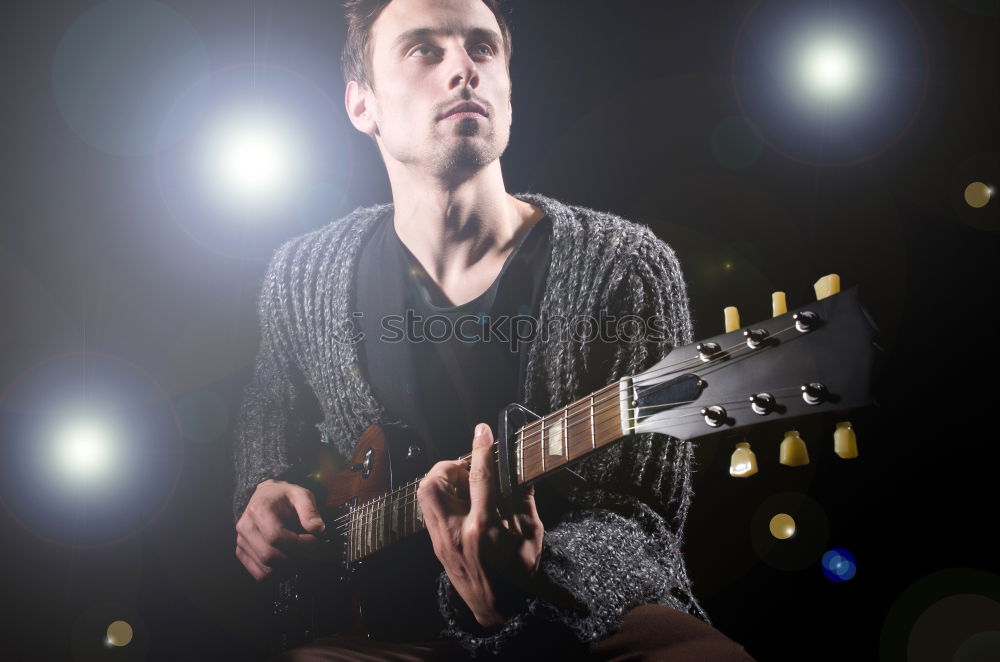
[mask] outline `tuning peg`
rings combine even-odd
[[[724,309],[725,323],[725,332],[728,333],[738,330],[740,327],[739,313],[737,308],[733,306],[729,306]]]
[[[772,293],[772,316],[776,317],[787,313],[786,296],[785,292],[777,291]]]
[[[747,442],[741,442],[736,444],[736,448],[731,457],[730,476],[742,478],[751,476],[757,473],[757,463],[755,455]]]
[[[834,449],[836,454],[843,459],[852,459],[858,457],[857,441],[855,433],[850,422],[837,422],[834,434]]]
[[[808,451],[804,441],[800,436],[798,431],[792,430],[786,432],[783,440],[780,446],[780,463],[784,465],[794,467],[807,465],[809,461]]]
[[[840,277],[836,274],[829,274],[816,281],[814,288],[816,294],[817,300],[821,300],[829,296],[836,294],[840,292]]]

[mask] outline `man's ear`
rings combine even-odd
[[[345,96],[345,105],[348,116],[351,122],[357,130],[372,137],[377,133],[377,125],[371,108],[372,92],[368,87],[360,85],[357,81],[351,81],[346,85]]]

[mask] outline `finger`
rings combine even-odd
[[[272,570],[261,564],[245,546],[243,542],[239,540],[237,541],[236,556],[248,572],[255,580],[259,581],[266,577]]]
[[[238,539],[242,541],[244,549],[262,566],[270,568],[288,559],[287,555],[272,543],[277,541],[277,539],[264,533],[259,529],[257,529]]]
[[[277,549],[297,556],[304,548],[317,545],[320,541],[316,536],[306,533],[300,533],[283,528],[275,535],[268,539],[271,545]]]
[[[320,533],[325,529],[325,525],[316,505],[315,498],[312,492],[304,488],[291,489],[288,494],[288,498],[295,510],[303,529],[311,533]]]
[[[458,495],[460,489],[468,490],[468,473],[464,463],[457,461],[445,461],[435,464],[420,482],[417,492],[417,498],[425,515],[430,514],[435,515],[439,512],[452,511],[456,502],[461,500]]]
[[[476,427],[476,433],[474,437],[471,464],[469,472],[470,515],[484,522],[489,521],[495,516],[495,496],[493,490],[493,465],[492,450],[493,438],[492,433],[488,425],[481,423]]]
[[[518,491],[517,498],[513,499],[511,505],[513,514],[532,514],[536,513],[535,494],[535,490],[534,483],[526,488]]]

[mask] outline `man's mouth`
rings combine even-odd
[[[441,119],[460,119],[468,117],[474,117],[479,116],[488,117],[486,110],[480,105],[474,102],[462,102],[444,113]]]

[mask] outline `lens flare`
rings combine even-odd
[[[259,111],[246,111],[219,118],[209,132],[203,147],[203,164],[205,179],[209,181],[220,203],[227,207],[251,212],[282,203],[299,184],[299,164],[302,160],[300,142],[291,127],[276,114]]]
[[[79,486],[93,484],[105,478],[115,466],[115,438],[110,426],[97,420],[81,419],[77,418],[68,420],[57,430],[52,449],[52,455],[61,478]]]
[[[835,548],[826,552],[822,558],[822,570],[824,575],[830,580],[836,583],[846,582],[855,576],[857,569],[856,561],[853,555],[848,550],[841,548]]]
[[[802,61],[801,76],[806,87],[815,95],[825,99],[836,99],[854,90],[859,78],[859,65],[856,54],[849,43],[835,39],[829,39],[813,45],[805,54]]]
[[[130,624],[123,620],[116,620],[107,627],[106,638],[108,645],[116,647],[123,647],[128,645],[133,640],[133,630]]]

